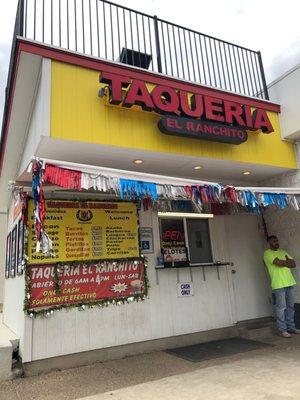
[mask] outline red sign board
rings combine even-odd
[[[72,304],[92,303],[104,299],[112,299],[125,298],[144,293],[145,289],[144,284],[144,264],[142,260],[135,261],[131,261],[107,262],[101,262],[89,265],[82,264],[65,266],[58,272],[60,290],[58,294],[55,289],[55,265],[34,265],[28,266],[29,270],[30,298],[30,310],[48,307]]]
[[[166,116],[161,119],[158,123],[158,126],[161,132],[169,135],[182,136],[194,138],[233,144],[240,144],[246,141],[249,136],[244,128],[233,127],[206,121],[196,120],[191,119]]]

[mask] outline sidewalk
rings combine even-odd
[[[0,311],[0,381],[3,379],[8,379],[12,376],[11,369],[13,349],[13,343],[16,347],[18,344],[18,338],[2,321],[2,314]],[[1,390],[0,395],[1,397]]]
[[[159,352],[132,357],[69,370],[59,371],[32,377],[0,383],[0,400],[105,400],[109,399],[126,400],[137,398],[141,400],[173,400],[177,399],[192,400],[204,399],[209,400],[298,400],[300,396],[300,336],[295,336],[291,339],[272,338],[267,341],[277,346],[253,351],[230,357],[197,363],[191,363],[163,352]]]

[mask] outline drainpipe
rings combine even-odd
[[[295,147],[296,157],[298,169],[300,169],[300,141],[298,140],[296,141],[295,142]]]

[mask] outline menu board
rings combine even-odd
[[[164,264],[165,267],[180,267],[189,265],[187,254],[187,250],[186,245],[183,219],[176,219],[162,218],[160,224],[161,222],[161,244],[163,256]]]
[[[45,229],[52,242],[52,255],[48,256],[41,253],[36,253],[36,242],[33,217],[34,205],[31,199],[28,206],[29,218],[28,255],[28,264],[34,264],[88,260],[132,258],[139,256],[138,228],[137,217],[137,211],[135,203],[118,202],[82,202],[58,200],[46,200],[46,211]]]

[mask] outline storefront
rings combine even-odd
[[[9,126],[2,147],[1,191],[14,174],[10,197],[2,198],[2,209],[9,207],[5,259],[4,321],[20,338],[20,355],[24,364],[35,363],[41,370],[47,365],[58,367],[63,357],[72,365],[205,340],[236,335],[236,322],[271,316],[272,308],[268,278],[262,260],[267,229],[263,215],[266,208],[300,210],[300,188],[274,188],[260,182],[297,169],[296,155],[293,143],[282,140],[279,120],[280,106],[269,101],[154,73],[136,67],[80,55],[20,38]]]

